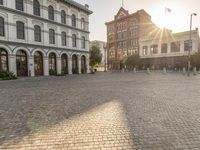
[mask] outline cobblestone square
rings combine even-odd
[[[94,75],[78,75],[63,77],[46,77],[24,78],[14,81],[0,81],[0,149],[16,149],[39,150],[54,149],[85,150],[177,150],[200,150],[200,75],[188,77],[178,73],[169,73],[165,75],[161,73],[152,73],[149,75],[145,73],[110,73],[98,73]]]

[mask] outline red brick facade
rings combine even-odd
[[[121,68],[124,61],[128,56],[139,53],[139,40],[147,36],[151,31],[155,30],[156,26],[154,24],[151,20],[151,16],[143,10],[139,10],[133,14],[129,14],[129,12],[123,8],[121,7],[117,14],[114,18],[114,20],[106,23],[107,29],[107,34],[108,54],[108,64],[110,69],[119,69]]]

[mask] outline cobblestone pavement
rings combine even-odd
[[[63,77],[50,77],[24,78],[14,81],[0,81],[0,149],[33,149],[37,150],[42,149],[96,150],[157,150],[174,150],[178,149],[193,150],[200,150],[200,75],[196,76],[187,77],[180,74],[170,74],[164,75],[160,73],[154,73],[149,75],[144,73],[100,73],[93,75],[79,75]]]

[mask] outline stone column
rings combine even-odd
[[[17,75],[16,64],[16,55],[14,55],[10,54],[8,57],[8,59],[9,71],[15,73],[13,74]]]
[[[89,63],[89,59],[86,59],[86,61],[87,73],[90,73]]]
[[[49,64],[48,57],[45,57],[43,58],[44,62],[44,76],[49,76]]]
[[[57,74],[61,74],[61,57],[57,57],[57,64],[56,62],[57,66]]]
[[[72,73],[72,58],[70,57],[68,57],[68,74],[71,75]]]
[[[28,67],[28,75],[32,77],[35,76],[34,67],[34,61],[33,56],[29,56]]]
[[[81,74],[81,56],[79,54],[78,59],[78,74]]]

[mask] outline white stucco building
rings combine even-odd
[[[0,71],[7,70],[14,72],[18,76],[32,76],[43,75],[47,76],[55,73],[60,74],[61,72],[65,74],[81,73],[85,73],[89,72],[89,16],[92,12],[89,10],[88,5],[83,6],[72,0],[0,0]]]
[[[155,33],[149,33],[149,35],[145,38],[141,40],[140,41],[140,50],[139,54],[142,60],[142,65],[144,66],[141,66],[143,69],[149,67],[153,69],[161,69],[165,67],[169,69],[180,69],[187,66],[188,55],[188,51],[190,47],[190,41],[189,39],[190,31],[181,32],[177,33],[173,33],[169,30],[165,29],[167,30],[157,30],[153,32]],[[198,29],[191,31],[191,41],[192,39],[191,46],[191,56],[199,51],[199,33]]]

